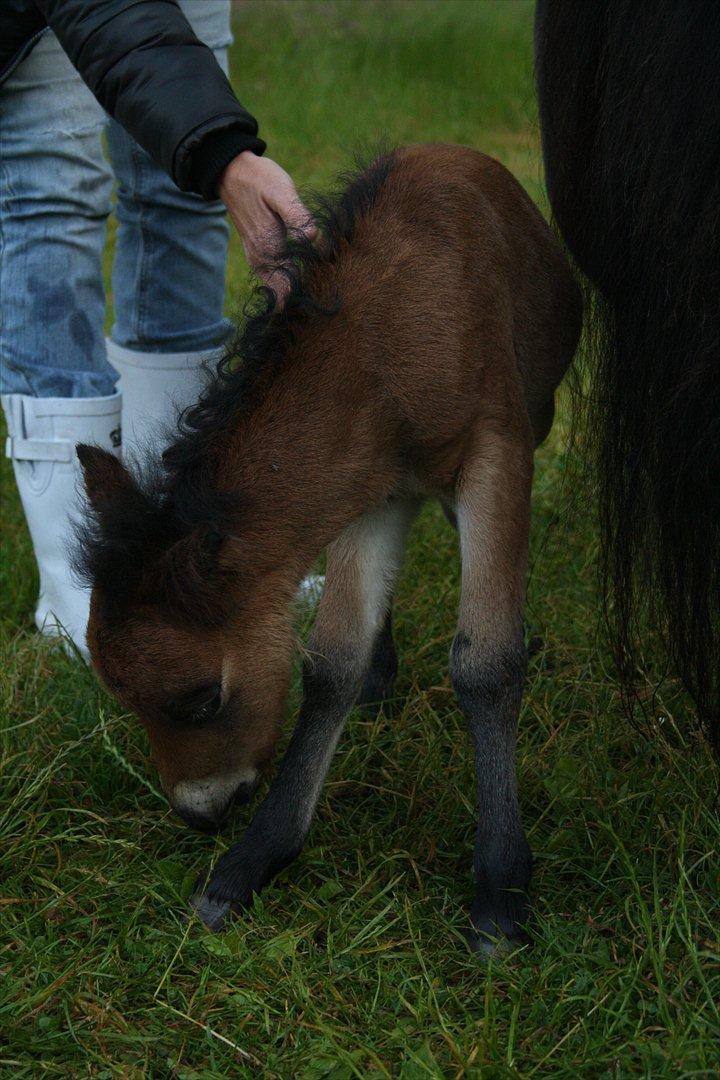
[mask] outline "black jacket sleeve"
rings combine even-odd
[[[166,170],[178,186],[212,198],[221,169],[238,153],[245,149],[261,154],[266,146],[257,135],[257,122],[240,104],[210,48],[199,41],[174,0],[35,0],[74,66],[105,110]],[[205,139],[210,152],[204,153]]]

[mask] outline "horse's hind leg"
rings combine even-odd
[[[484,430],[479,434],[469,459],[465,461],[457,496],[458,522],[462,560],[462,582],[459,622],[450,657],[452,681],[469,726],[475,753],[479,817],[475,845],[476,896],[471,911],[473,947],[485,952],[525,940],[524,924],[527,916],[527,890],[531,872],[531,854],[520,823],[515,766],[516,727],[526,666],[523,636],[523,616],[532,466],[531,433]]]
[[[402,560],[407,532],[417,507],[397,500],[368,513],[347,528],[328,550],[325,585],[307,651],[304,667],[303,704],[288,749],[268,792],[242,838],[219,861],[210,880],[193,899],[192,903],[207,926],[220,929],[229,910],[244,908],[261,888],[299,854],[310,826],[319,794],[347,716],[359,696],[385,617]]]

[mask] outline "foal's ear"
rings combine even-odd
[[[78,444],[76,448],[77,455],[83,470],[85,490],[90,503],[96,511],[101,505],[113,499],[121,493],[135,488],[135,484],[130,474],[117,456],[102,448],[85,444]]]

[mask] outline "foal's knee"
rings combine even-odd
[[[321,652],[314,652],[306,658],[303,667],[303,688],[305,704],[314,708],[333,707],[344,707],[348,709],[354,704],[366,673],[369,661],[368,655],[348,649],[326,649]]]

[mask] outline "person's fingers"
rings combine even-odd
[[[303,205],[291,177],[278,164],[267,158],[261,158],[248,152],[238,155],[223,173],[218,190],[229,211],[232,220],[241,238],[248,263],[263,280],[281,293],[286,291],[286,276],[272,272],[282,258],[284,242],[288,235],[303,235],[315,241],[317,229],[307,208]]]
[[[292,188],[292,195],[290,199],[274,199],[272,203],[266,202],[266,214],[262,215],[264,227],[259,227],[259,214],[255,218],[251,235],[246,232],[244,245],[248,261],[258,275],[265,283],[270,285],[279,295],[287,292],[287,277],[278,266],[282,261],[284,242],[288,235],[302,235],[314,241],[318,234],[318,230],[309,212]]]
[[[250,218],[241,222],[234,221],[241,237],[246,257],[250,265],[256,270],[265,264],[271,264],[276,261],[282,248],[285,236],[285,228],[279,216],[266,205],[262,204],[256,207]]]
[[[287,276],[278,272],[274,272],[268,275],[260,275],[264,283],[271,288],[275,294],[277,307],[281,307],[284,303],[290,291],[290,282]]]
[[[288,176],[286,183],[273,192],[272,198],[268,200],[270,207],[280,218],[284,224],[286,229],[301,232],[311,236],[315,235],[317,231],[315,224],[309,211],[302,202],[293,183]]]
[[[297,231],[303,233],[311,238],[315,238],[317,234],[317,228],[309,211],[297,197],[287,207],[283,218],[287,229]]]

